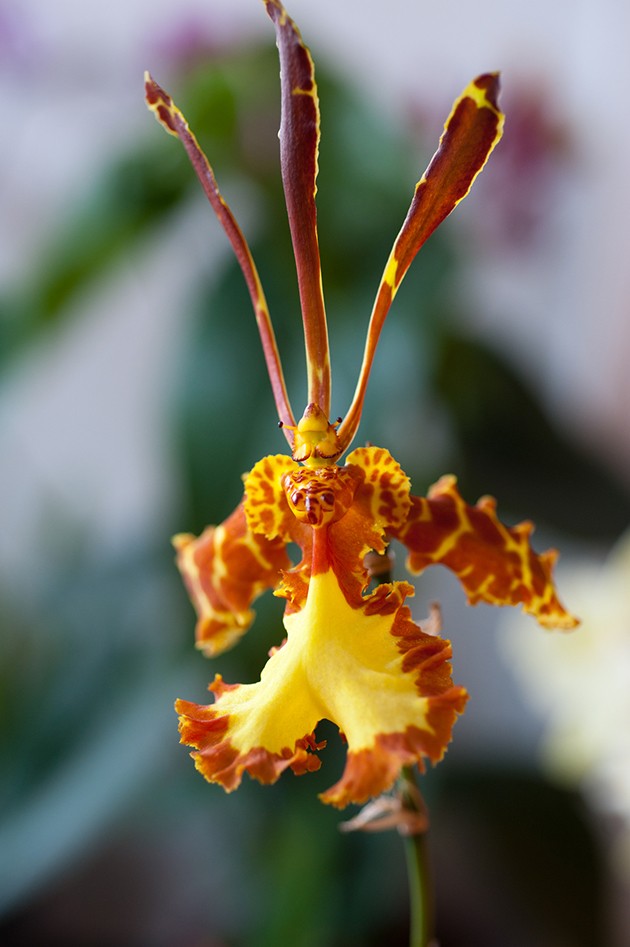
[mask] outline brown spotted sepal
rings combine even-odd
[[[482,497],[475,506],[468,505],[458,493],[455,476],[446,475],[431,487],[426,498],[412,497],[410,512],[403,526],[390,532],[409,549],[407,564],[410,571],[417,574],[431,564],[442,564],[456,574],[465,590],[470,603],[484,602],[494,605],[522,605],[524,611],[531,614],[545,627],[570,630],[578,624],[577,619],[566,610],[557,597],[552,576],[553,566],[558,555],[554,549],[539,555],[535,553],[530,543],[533,526],[529,521],[508,528],[496,517],[496,503],[492,497]]]

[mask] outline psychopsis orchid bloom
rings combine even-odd
[[[180,110],[150,76],[146,77],[146,101],[162,125],[181,140],[241,266],[253,304],[280,423],[292,453],[263,457],[244,478],[244,500],[221,525],[207,528],[199,537],[175,536],[178,563],[198,615],[195,641],[211,657],[234,645],[252,624],[252,602],[268,588],[285,600],[285,642],[273,649],[257,683],[228,685],[218,674],[210,687],[215,699],[210,706],[177,700],[182,742],[193,747],[196,766],[205,777],[231,791],[239,785],[244,772],[264,783],[274,783],[287,767],[299,774],[320,768],[315,728],[324,717],[338,726],[347,743],[347,760],[341,779],[320,798],[338,807],[361,802],[390,788],[404,766],[442,759],[457,715],[463,711],[468,694],[451,680],[451,644],[440,636],[437,612],[421,629],[405,603],[414,588],[405,581],[386,582],[369,591],[368,553],[383,553],[393,538],[408,547],[408,569],[418,574],[431,564],[444,564],[458,576],[471,604],[521,605],[545,626],[571,627],[576,623],[557,599],[551,575],[556,552],[535,555],[530,545],[531,523],[506,528],[496,517],[494,500],[486,497],[471,507],[459,496],[454,476],[443,477],[424,498],[411,496],[409,479],[385,448],[358,447],[339,463],[356,435],[378,338],[395,294],[418,249],[467,192],[502,134],[503,117],[497,105],[498,79],[494,73],[478,76],[455,102],[434,158],[416,186],[410,208],[385,266],[368,327],[363,360],[353,400],[343,420],[329,422],[331,383],[327,328],[322,289],[315,204],[319,135],[319,106],[312,59],[296,27],[278,0],[263,0],[275,27],[280,56],[282,105],[280,137],[282,177],[296,263],[307,359],[308,406],[298,422],[292,412],[262,285],[246,241],[219,189],[212,169]],[[302,560],[293,566],[286,551],[290,542],[301,548]]]

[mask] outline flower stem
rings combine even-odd
[[[421,830],[404,834],[405,851],[407,864],[410,902],[410,947],[435,947],[436,943],[433,939],[433,894],[427,846],[427,832]],[[411,767],[405,767],[401,773],[400,788],[404,808],[422,815],[424,807]]]
[[[438,947],[433,937],[434,913],[433,892],[427,844],[428,817],[425,803],[418,787],[412,767],[403,767],[398,784],[403,817],[399,820],[399,831],[404,839],[408,878],[410,905],[410,947]],[[366,565],[377,585],[392,581],[393,558],[389,548],[383,554],[371,553],[366,559]]]

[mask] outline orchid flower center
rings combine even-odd
[[[307,467],[299,468],[284,475],[282,485],[291,511],[298,520],[315,529],[341,520],[352,506],[357,485],[356,479],[348,468],[330,465],[315,470]]]
[[[296,427],[282,425],[293,432],[293,446],[292,455],[294,460],[312,468],[317,468],[335,464],[343,452],[337,432],[340,419],[332,425],[323,410],[317,404],[311,403],[307,407]]]

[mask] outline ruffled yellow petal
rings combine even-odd
[[[496,516],[496,502],[490,497],[484,497],[473,507],[465,503],[457,489],[455,476],[444,476],[429,491],[427,498],[412,497],[412,506],[404,527],[392,530],[392,534],[409,548],[408,569],[418,574],[429,565],[439,563],[448,567],[458,576],[472,605],[482,601],[495,605],[522,605],[525,611],[535,616],[541,625],[568,630],[578,625],[577,619],[565,610],[557,597],[552,577],[552,569],[558,554],[552,549],[538,556],[528,542],[534,526],[528,521],[513,527],[506,527]]]
[[[403,602],[412,589],[406,582],[380,587],[357,607],[350,606],[332,570],[312,576],[304,608],[285,617],[286,643],[272,654],[257,684],[226,686],[219,680],[212,686],[219,696],[209,708],[178,701],[182,741],[197,748],[196,765],[206,778],[230,790],[237,787],[244,771],[263,782],[272,782],[289,766],[299,773],[320,766],[312,751],[318,749],[313,734],[318,721],[325,718],[337,724],[348,742],[348,763],[342,779],[321,798],[339,807],[351,802],[360,803],[390,787],[403,766],[427,758],[437,762],[445,751],[456,715],[463,709],[466,697],[464,690],[451,686],[449,643],[420,631]]]

